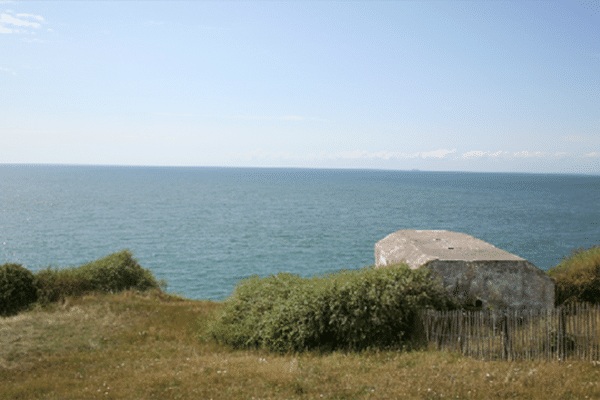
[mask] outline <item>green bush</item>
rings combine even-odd
[[[162,284],[157,282],[151,271],[145,269],[140,266],[137,259],[133,258],[133,253],[126,249],[73,269],[73,275],[89,281],[93,290],[97,291],[114,292],[118,292],[129,289],[133,289],[143,291],[154,288],[159,288]]]
[[[49,266],[45,269],[38,271],[36,275],[39,292],[38,302],[42,304],[47,304],[51,302],[55,302],[70,296],[77,297],[82,295],[89,291],[93,291],[94,288],[90,280],[82,276],[78,275],[74,269],[59,270]]]
[[[427,308],[439,310],[453,310],[462,306],[444,290],[440,282],[432,279],[430,271],[424,269],[412,270],[404,263],[378,270],[371,267],[310,278],[304,278],[286,273],[280,273],[263,279],[254,276],[238,283],[231,297],[226,300],[224,310],[209,326],[209,331],[218,342],[229,344],[237,348],[264,348],[277,352],[300,351],[311,349],[333,350],[338,349],[359,350],[367,348],[387,348],[411,343],[415,340],[413,326],[420,310]]]
[[[564,304],[585,303],[596,304],[600,304],[600,248],[593,246],[592,248],[585,250],[581,248],[573,250],[569,257],[553,268],[547,271],[548,275],[555,281],[555,306],[558,307]]]
[[[31,304],[37,301],[38,293],[34,274],[22,266],[22,264],[10,263],[6,263],[0,266],[0,316],[7,316],[13,315],[26,308]]]

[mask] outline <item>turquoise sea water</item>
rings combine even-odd
[[[543,270],[557,264],[575,248],[600,245],[600,176],[586,175],[301,169],[283,168],[151,167],[13,165],[0,165],[0,262],[18,262],[34,272],[48,265],[77,266],[126,248],[134,252],[141,265],[169,282],[168,290],[196,299],[222,300],[232,292],[237,281],[252,275],[267,276],[283,270],[306,277],[342,269],[355,269],[374,264],[374,243],[400,229],[441,229],[466,233],[530,261]]]

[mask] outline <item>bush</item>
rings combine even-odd
[[[83,295],[85,293],[93,290],[93,286],[89,279],[82,276],[77,275],[75,270],[70,269],[60,271],[56,268],[52,269],[49,265],[47,268],[39,271],[36,275],[39,292],[38,302],[42,304],[47,304],[51,302],[55,302],[69,296],[76,297]]]
[[[555,306],[557,307],[570,304],[581,303],[600,304],[600,249],[595,246],[586,250],[582,248],[573,250],[568,259],[565,259],[555,267],[547,271],[548,275],[555,281]]]
[[[36,282],[34,274],[22,266],[22,264],[10,263],[6,263],[0,266],[0,316],[7,316],[13,315],[26,308],[32,303],[36,302],[38,297],[38,291],[36,286]]]
[[[427,308],[439,310],[453,310],[462,306],[445,291],[439,281],[431,279],[431,272],[425,269],[411,270],[405,263],[376,270],[371,266],[358,271],[346,271],[308,279],[283,272],[263,279],[254,276],[238,283],[232,295],[226,302],[222,314],[209,325],[209,331],[216,340],[240,348],[255,347],[280,352],[320,349],[333,350],[338,349],[359,350],[367,348],[385,348],[408,344],[417,338],[413,336],[413,326],[420,310]]]
[[[77,277],[89,281],[93,290],[97,291],[114,292],[119,292],[125,290],[132,289],[143,291],[154,288],[159,288],[162,284],[157,282],[151,271],[145,269],[140,266],[137,259],[133,258],[133,253],[127,249],[75,268],[72,273]]]

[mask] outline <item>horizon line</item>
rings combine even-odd
[[[413,168],[414,169],[403,169],[363,168],[323,167],[264,166],[241,166],[183,165],[133,165],[111,164],[74,164],[52,163],[0,163],[0,166],[63,166],[70,167],[125,167],[158,168],[226,168],[249,169],[303,169],[326,170],[368,171],[383,171],[414,172],[443,173],[471,173],[494,174],[526,174],[549,175],[571,175],[600,176],[600,172],[585,173],[581,172],[577,173],[573,172],[526,172],[504,171],[475,171],[471,170],[467,171],[455,170],[425,170]]]

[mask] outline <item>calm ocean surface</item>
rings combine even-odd
[[[18,261],[33,272],[48,265],[77,266],[126,248],[132,250],[142,266],[169,283],[168,291],[180,293],[190,298],[220,300],[231,294],[236,282],[252,275],[266,276],[282,271],[306,277],[342,269],[355,269],[374,264],[374,244],[389,234],[402,229],[440,229],[466,233],[528,260],[543,270],[557,264],[575,248],[600,245],[600,176],[585,175],[439,172],[273,168],[151,167],[0,165],[0,264]]]

